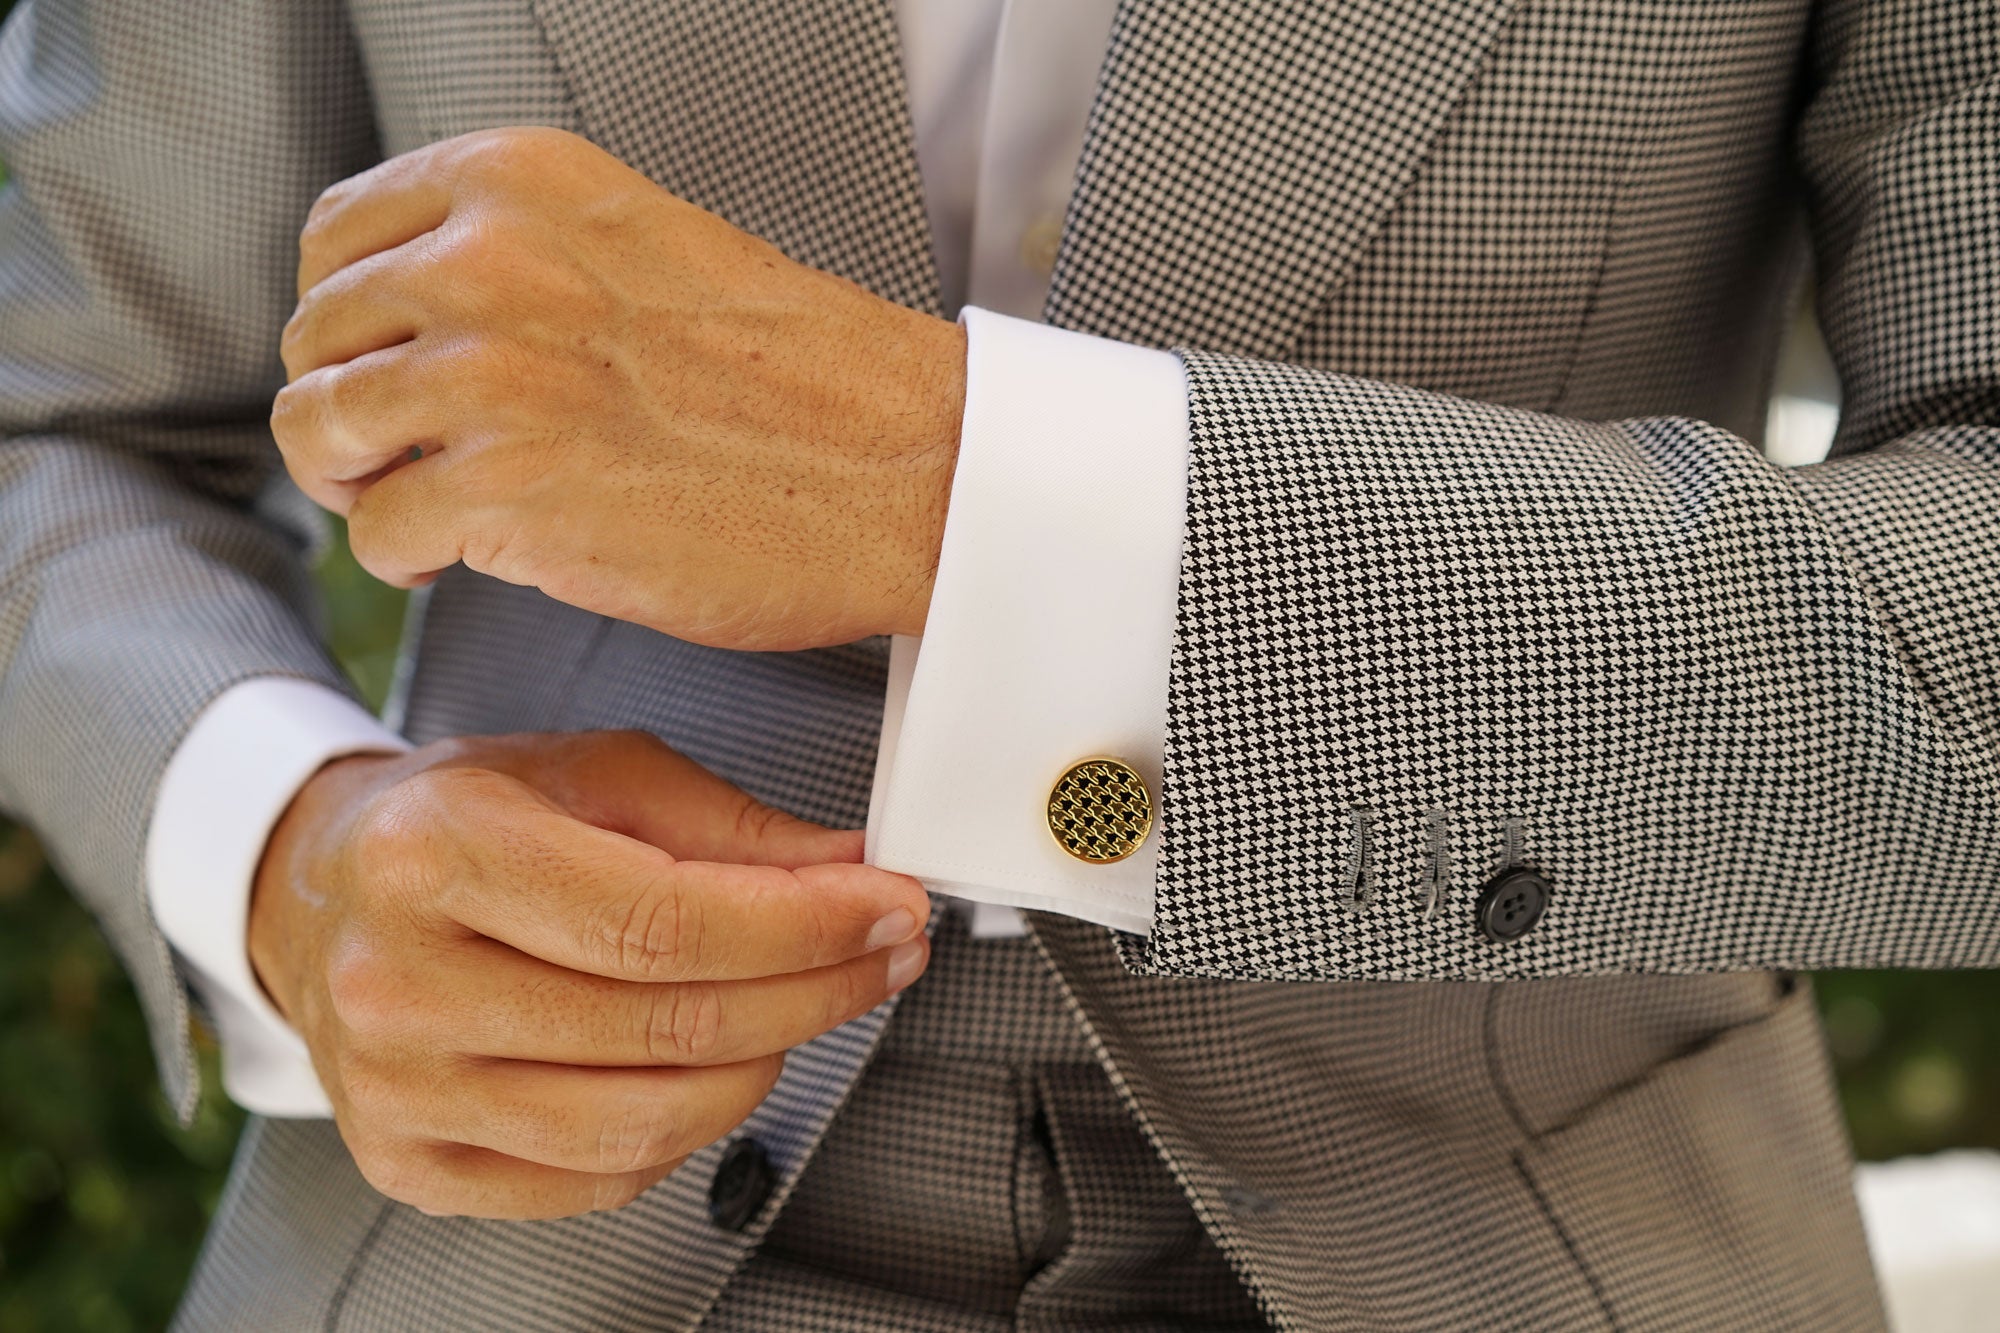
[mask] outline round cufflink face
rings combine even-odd
[[[1052,836],[1065,853],[1090,864],[1107,864],[1123,860],[1137,851],[1149,834],[1153,820],[1153,801],[1144,779],[1129,765],[1115,758],[1098,757],[1080,761],[1069,768],[1056,780],[1047,800],[1047,822]]]

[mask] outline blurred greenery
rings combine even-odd
[[[214,1047],[201,1042],[206,1092],[193,1126],[180,1128],[155,1085],[144,1027],[132,989],[93,924],[63,889],[28,832],[0,823],[0,1333],[131,1333],[165,1326],[220,1192],[242,1115],[220,1097]],[[335,525],[335,541],[318,572],[327,596],[330,634],[343,667],[378,706],[391,680],[403,595],[371,579],[350,557]]]
[[[193,1126],[180,1128],[155,1087],[143,1025],[132,990],[89,919],[63,890],[30,834],[0,822],[0,1333],[131,1333],[165,1326],[220,1192],[242,1115],[218,1096],[213,1045],[201,1044],[207,1091]],[[1960,1146],[2000,1147],[2000,972],[1860,972],[1820,976],[1818,988],[1857,1152],[1870,1160]],[[320,571],[335,652],[367,697],[379,704],[392,676],[402,597],[369,578],[351,559],[337,535]]]

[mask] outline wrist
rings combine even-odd
[[[913,447],[903,461],[905,501],[891,537],[895,567],[901,575],[880,589],[884,604],[879,620],[885,632],[914,636],[922,635],[931,599],[955,473],[964,411],[966,381],[966,335],[957,323],[922,315],[924,327],[914,373],[922,388],[920,400],[924,405]]]
[[[349,824],[346,814],[380,786],[385,771],[402,763],[403,755],[368,753],[339,757],[322,766],[299,790],[273,828],[253,878],[245,941],[254,977],[280,1015],[295,1029],[300,1028],[298,960],[317,939],[314,910],[320,901],[312,868],[324,863],[323,851],[332,832]]]

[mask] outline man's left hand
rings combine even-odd
[[[277,396],[272,425],[293,477],[318,502],[347,516],[355,557],[386,582],[415,587],[455,563],[693,641],[734,648],[791,649],[922,630],[950,489],[964,399],[964,336],[955,324],[910,310],[806,265],[671,194],[578,136],[541,128],[470,134],[401,156],[327,190],[301,235],[300,300],[281,347],[291,383]]]

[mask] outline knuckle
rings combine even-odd
[[[650,1183],[645,1177],[632,1177],[621,1175],[600,1176],[594,1181],[591,1211],[611,1211],[623,1208],[632,1203],[650,1187]]]
[[[353,497],[347,516],[347,535],[350,554],[371,576],[388,583],[393,572],[386,559],[390,549],[388,537],[375,515],[380,501],[375,489],[371,487]]]
[[[468,809],[483,806],[505,780],[500,774],[474,764],[448,763],[426,768],[406,779],[402,785],[415,805],[423,811],[425,819],[449,822],[461,818]]]
[[[758,845],[767,837],[782,816],[782,812],[746,794],[742,794],[742,802],[737,813],[735,833],[746,845]]]
[[[531,743],[537,738],[530,735],[513,735],[509,737],[479,737],[444,737],[425,743],[409,755],[419,764],[409,777],[417,784],[411,790],[429,793],[450,787],[454,773],[467,769],[490,774],[495,766],[519,757],[525,743]]]
[[[445,737],[426,743],[413,754],[424,761],[423,773],[458,767],[483,767],[482,761],[491,761],[497,756],[505,757],[524,742],[531,742],[538,738],[530,735],[491,736],[471,735]]]
[[[279,343],[280,357],[287,370],[288,374],[296,378],[301,372],[303,347],[308,342],[313,320],[303,302],[287,320],[281,332]]]
[[[509,780],[501,774],[477,766],[447,765],[420,769],[381,793],[369,806],[355,846],[364,863],[382,880],[384,887],[430,890],[449,879],[454,868],[463,865],[476,842],[506,833],[505,826],[494,818],[494,807]]]
[[[782,1075],[785,1065],[785,1055],[781,1052],[769,1055],[751,1063],[758,1076],[753,1082],[751,1092],[742,1108],[742,1117],[746,1118],[776,1086]]]
[[[349,197],[353,188],[350,181],[345,180],[335,183],[322,190],[310,207],[300,233],[301,254],[315,252],[324,244],[332,222]]]
[[[878,966],[871,959],[864,959],[851,966],[840,969],[842,979],[833,987],[832,1008],[828,1016],[830,1026],[835,1026],[871,1009],[883,999],[885,987]]]
[[[384,1064],[350,1050],[341,1058],[339,1070],[340,1089],[351,1117],[364,1130],[393,1128],[407,1121],[413,1108],[404,1083]]]
[[[720,1049],[723,1023],[719,990],[710,983],[695,982],[661,987],[654,992],[651,1017],[647,1029],[648,1054],[654,1060],[671,1065],[692,1065],[706,1062]]]
[[[486,573],[522,566],[510,563],[510,552],[522,550],[522,526],[503,517],[497,519],[475,522],[458,532],[454,552],[456,559],[475,572]],[[483,484],[460,486],[460,496],[467,501],[467,510],[496,492],[495,481],[489,480]],[[553,589],[560,589],[560,582],[550,579],[546,585]],[[531,559],[533,546],[528,546]]]
[[[435,855],[432,808],[421,773],[397,783],[370,800],[357,817],[349,847],[359,883],[365,889],[379,891],[399,882],[412,871],[428,862]]]
[[[423,260],[433,279],[428,291],[432,317],[448,328],[482,327],[484,323],[479,317],[494,298],[495,288],[502,288],[516,276],[512,230],[503,206],[474,197],[455,201],[447,218],[423,243]]]
[[[568,147],[567,141],[575,140],[577,136],[551,127],[533,126],[508,126],[479,131],[466,136],[460,160],[463,166],[476,173],[505,175],[538,169]]]
[[[352,932],[334,950],[325,970],[325,989],[330,1011],[346,1032],[365,1039],[377,1039],[405,1025],[413,1000],[396,966],[374,940]],[[350,1085],[350,1095],[356,1086],[373,1091],[378,1082],[363,1075]]]
[[[374,405],[376,387],[372,376],[352,362],[324,368],[322,391],[329,414],[335,422],[353,422],[365,418]]]
[[[308,432],[311,419],[311,387],[303,379],[287,385],[278,392],[273,401],[271,425],[275,439],[289,465],[294,465],[305,453],[308,443]]]
[[[600,1125],[593,1165],[598,1172],[616,1175],[640,1171],[659,1164],[673,1156],[672,1133],[645,1107],[637,1104],[624,1107],[605,1116]]]
[[[439,240],[434,249],[437,261],[447,267],[457,266],[477,275],[474,280],[455,284],[451,289],[455,298],[462,302],[485,293],[491,284],[479,278],[495,274],[507,250],[507,240],[502,226],[492,217],[462,208],[451,230]]]
[[[462,147],[460,162],[463,168],[478,173],[506,173],[525,165],[525,159],[532,156],[534,148],[532,135],[521,127],[502,127],[478,132],[468,136]]]
[[[692,912],[686,895],[670,882],[662,882],[652,889],[635,895],[622,919],[608,924],[603,931],[604,946],[622,975],[661,981],[685,980],[700,966],[700,931],[690,919]]]
[[[362,1177],[375,1191],[388,1197],[398,1199],[410,1189],[412,1174],[400,1159],[401,1155],[358,1145],[351,1148],[353,1160]]]
[[[417,1152],[409,1149],[378,1149],[355,1152],[355,1162],[364,1179],[377,1192],[394,1201],[428,1211],[444,1211],[445,1200],[437,1167]]]

